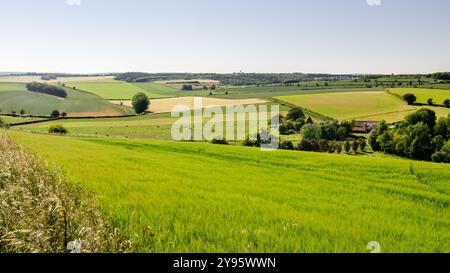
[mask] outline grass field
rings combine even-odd
[[[170,97],[191,96],[208,96],[210,91],[206,91],[202,90],[188,91],[181,90],[181,85],[177,86],[164,84],[160,83],[154,83],[151,82],[147,83],[132,83],[136,86],[143,89],[158,95],[161,97],[165,97],[166,98]]]
[[[323,115],[341,120],[347,120],[364,118],[370,116],[389,114],[402,111],[406,111],[415,109],[411,106],[408,106],[405,102],[394,96],[382,91],[377,91],[375,92],[358,92],[336,93],[304,95],[289,96],[275,97],[278,99],[284,101],[306,108]]]
[[[9,124],[18,123],[27,122],[29,121],[42,120],[42,118],[28,117],[22,117],[4,116],[0,115],[0,119],[1,119],[7,123]]]
[[[447,165],[383,158],[367,158],[288,151],[262,152],[258,149],[197,143],[185,143],[74,138],[10,132],[19,143],[48,159],[50,163],[63,166],[70,180],[95,193],[105,214],[122,233],[130,235],[137,250],[153,252],[366,252],[367,243],[374,240],[380,242],[383,252],[450,252],[450,212],[448,207],[450,200],[450,170]]]
[[[47,133],[50,126],[56,124],[60,124],[69,130],[69,135],[76,136],[101,137],[129,138],[136,139],[171,140],[171,128],[176,119],[171,117],[170,114],[158,114],[156,115],[150,115],[121,118],[101,119],[75,119],[51,121],[49,122],[33,124],[13,128],[10,130],[16,130],[43,133]]]
[[[434,89],[414,88],[397,88],[393,89],[389,89],[390,92],[397,95],[402,96],[405,94],[410,93],[414,94],[417,98],[417,102],[426,104],[428,99],[431,98],[433,99],[433,103],[439,105],[443,105],[443,101],[447,99],[450,99],[450,90],[438,89]]]
[[[92,93],[97,95],[102,98],[111,100],[122,99],[130,99],[136,94],[140,92],[144,93],[150,98],[157,98],[161,96],[148,90],[143,89],[133,84],[125,82],[120,81],[110,80],[106,81],[102,80],[103,81],[87,81],[67,82],[66,85],[70,87],[76,87],[77,89]]]
[[[0,92],[20,91],[25,91],[24,84],[20,83],[0,83]]]
[[[32,92],[26,91],[25,84],[16,84],[12,85],[8,83],[0,83],[0,90],[3,89],[5,91],[0,92],[0,108],[3,113],[10,113],[15,110],[18,114],[21,109],[24,109],[27,115],[49,115],[54,110],[58,110],[61,112],[67,112],[69,116],[101,116],[105,115],[110,116],[129,114],[133,112],[131,109],[112,104],[93,94],[75,90],[69,88],[65,88],[68,96],[64,99],[58,97]]]

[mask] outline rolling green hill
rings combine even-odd
[[[23,108],[26,114],[31,115],[49,115],[54,110],[58,110],[61,112],[67,112],[69,116],[111,116],[128,114],[132,114],[132,110],[127,108],[112,104],[93,94],[76,90],[65,88],[67,94],[67,98],[61,98],[49,95],[27,91],[24,84],[7,84],[0,83],[0,90],[5,90],[0,93],[0,108],[3,113],[10,113],[13,111],[19,112]]]
[[[277,99],[291,103],[311,110],[326,116],[335,118],[341,120],[349,120],[372,115],[378,115],[388,113],[412,110],[415,108],[409,106],[403,101],[396,97],[381,91],[377,91],[375,92],[341,93],[319,94],[288,96],[277,97]]]
[[[139,85],[121,81],[109,80],[103,80],[99,81],[89,81],[69,82],[65,84],[71,87],[75,87],[80,90],[83,90],[95,94],[105,99],[113,100],[124,99],[130,99],[136,94],[140,92],[145,93],[150,99],[164,97],[164,92],[172,92],[177,90],[166,87],[162,85],[153,83],[149,84]],[[145,85],[145,88],[141,87]]]
[[[9,132],[12,137],[26,148],[36,152],[54,164],[63,167],[71,181],[94,193],[99,200],[103,212],[122,233],[129,236],[138,251],[163,252],[364,252],[369,241],[379,241],[383,252],[450,252],[450,184],[450,169],[448,165],[387,158],[369,158],[290,151],[262,152],[258,149],[238,146],[224,146],[201,143],[186,143],[76,138]]]

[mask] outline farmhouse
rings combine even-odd
[[[377,125],[378,127],[378,122],[376,121],[355,121],[355,124],[352,130],[353,133],[362,133],[366,134],[371,132],[376,129]]]

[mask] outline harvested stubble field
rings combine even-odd
[[[187,107],[192,110],[196,109],[194,105],[194,99],[197,97],[179,97],[175,98],[158,99],[152,100],[149,108],[149,112],[156,113],[166,113],[171,112],[174,107],[178,105],[188,106]],[[255,104],[264,104],[268,102],[267,100],[259,99],[222,99],[205,97],[201,97],[202,101],[202,106],[196,108],[198,109],[214,107],[215,106],[221,107],[230,106],[246,105]],[[110,102],[128,107],[132,107],[132,106],[131,100],[115,100]]]

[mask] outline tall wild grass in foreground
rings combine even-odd
[[[49,169],[38,156],[25,152],[7,136],[0,134],[0,253],[9,252],[18,252],[22,253],[35,252],[67,252],[66,246],[70,242],[75,241],[81,245],[81,252],[124,251],[127,247],[127,242],[119,238],[115,232],[110,232],[110,228],[93,205],[82,200],[83,193],[77,188],[67,183],[59,171]]]

